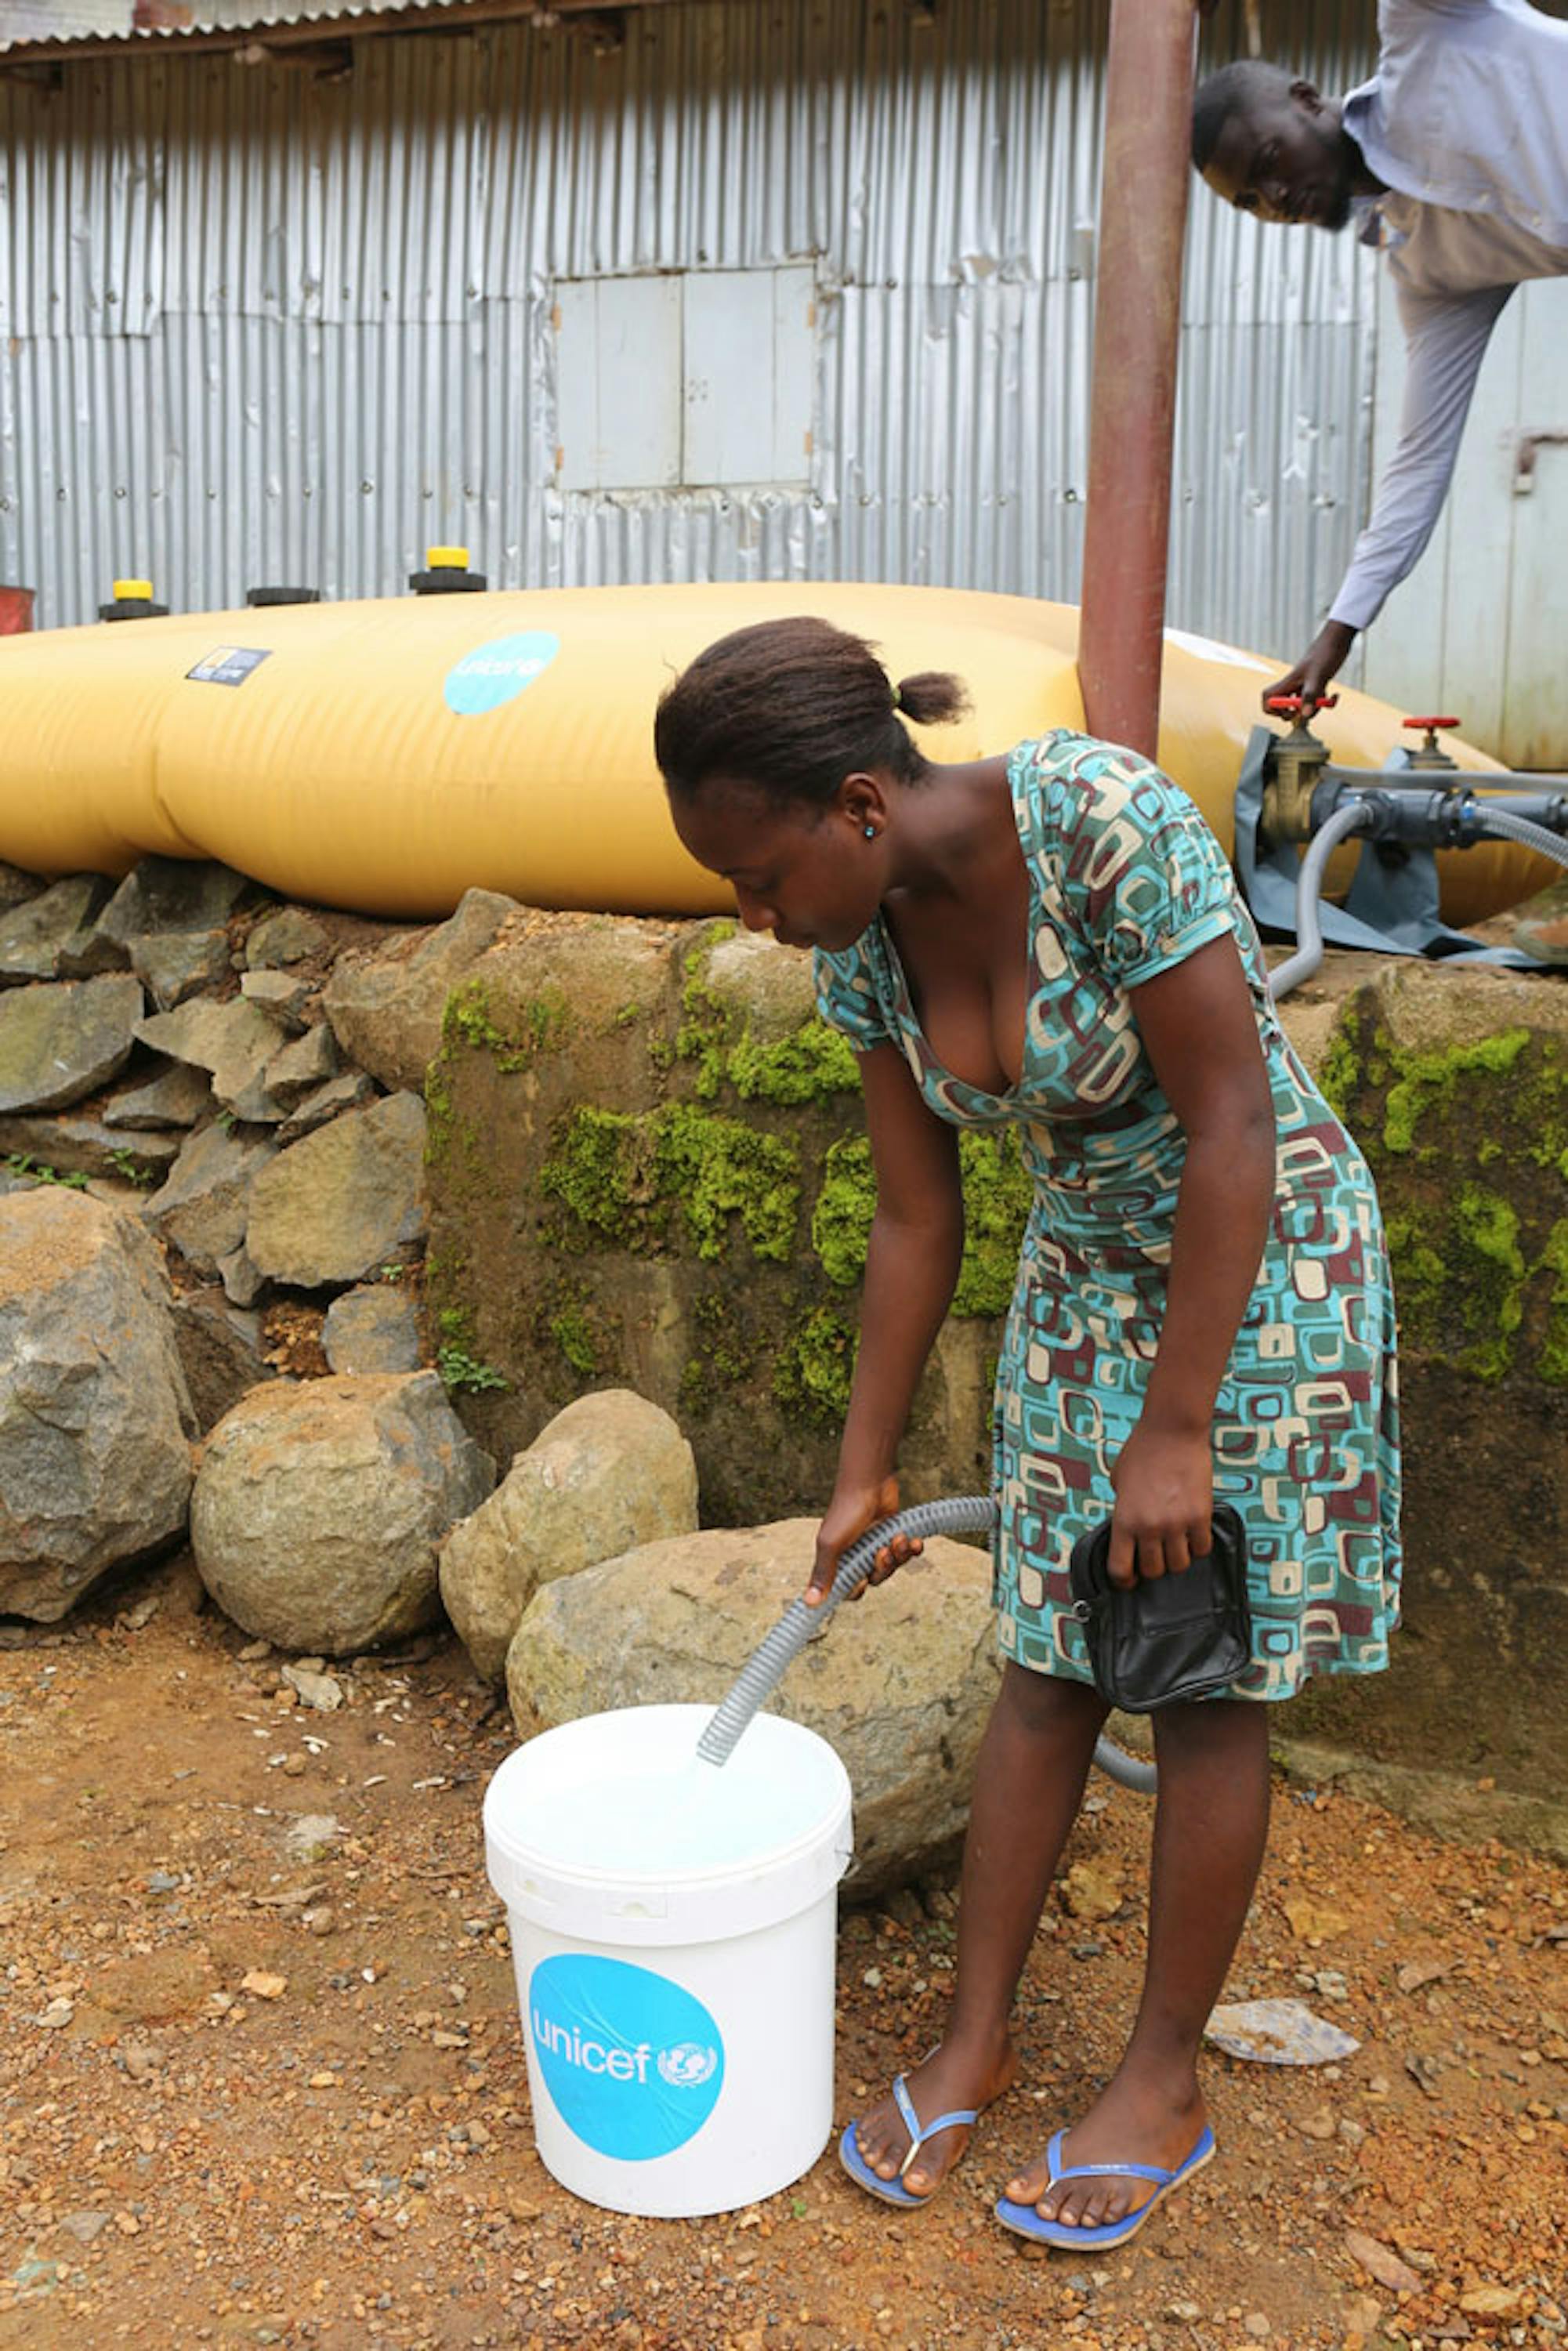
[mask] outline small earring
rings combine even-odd
[[[863,837],[868,841],[874,840],[876,836],[876,829],[872,823],[867,823],[863,829]]]

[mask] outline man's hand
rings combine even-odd
[[[1303,705],[1303,717],[1309,718],[1351,652],[1357,632],[1347,625],[1332,621],[1326,623],[1303,657],[1290,672],[1265,688],[1261,698],[1266,710],[1272,698],[1300,696]]]

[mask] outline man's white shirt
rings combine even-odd
[[[1378,70],[1343,101],[1343,121],[1387,193],[1368,207],[1364,235],[1385,251],[1407,343],[1407,374],[1400,438],[1330,616],[1357,630],[1365,628],[1424,550],[1441,512],[1482,358],[1495,322],[1518,283],[1568,274],[1568,25],[1549,19],[1523,0],[1380,0]]]

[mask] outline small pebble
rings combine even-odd
[[[59,2226],[83,2245],[90,2245],[110,2223],[110,2216],[107,2211],[88,2210],[64,2215]]]

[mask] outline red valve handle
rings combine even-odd
[[[1306,705],[1303,697],[1297,695],[1278,695],[1265,698],[1265,708],[1270,712],[1300,716],[1304,712]],[[1322,709],[1336,706],[1339,699],[1338,695],[1324,695],[1313,698],[1312,706],[1313,714]]]
[[[1407,728],[1421,728],[1434,731],[1457,729],[1463,722],[1457,716],[1408,716],[1403,719],[1402,726]]]

